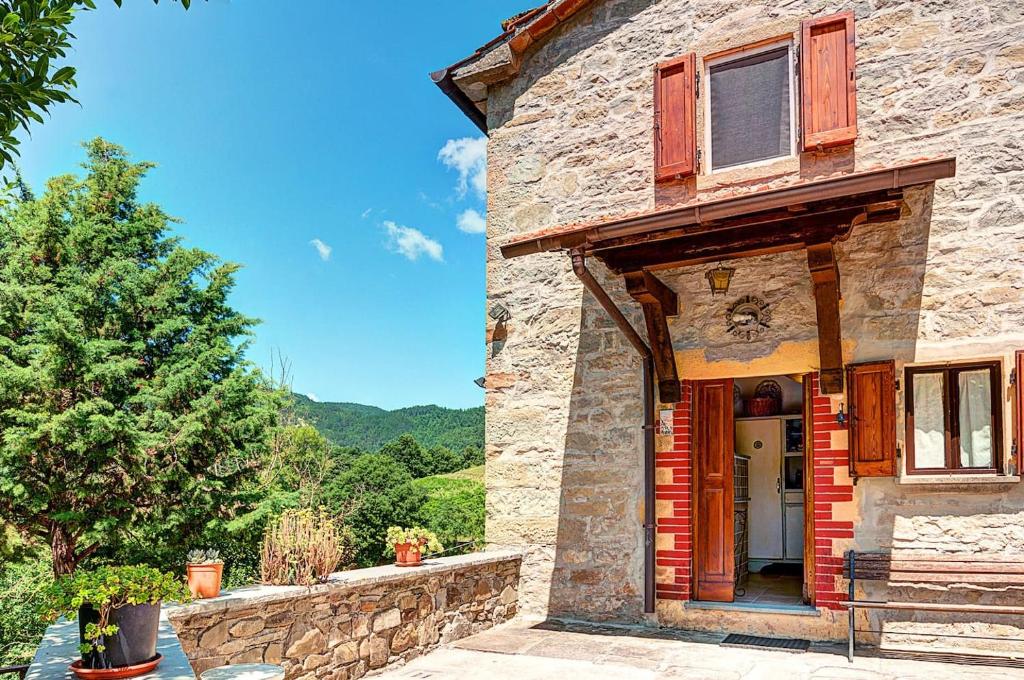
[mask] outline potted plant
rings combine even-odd
[[[81,659],[71,664],[71,669],[78,677],[99,680],[131,677],[149,672],[163,659],[155,650],[162,601],[189,601],[189,590],[178,577],[146,566],[122,566],[117,567],[101,567],[92,571],[79,570],[76,574],[58,579],[46,592],[46,604],[51,620],[61,616],[79,619]]]
[[[422,564],[422,555],[424,551],[431,553],[437,553],[442,551],[443,547],[437,538],[436,534],[421,527],[415,527],[407,529],[395,526],[387,528],[387,552],[393,551],[396,556],[396,566],[418,566]]]
[[[186,570],[188,587],[193,597],[197,599],[214,598],[220,594],[223,568],[223,562],[219,557],[219,551],[212,550],[190,550],[186,557]]]

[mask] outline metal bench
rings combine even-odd
[[[1009,557],[994,555],[899,554],[895,557],[889,552],[859,552],[850,550],[845,554],[843,576],[849,579],[849,601],[842,604],[849,610],[848,658],[853,661],[857,632],[882,633],[881,629],[856,631],[854,618],[856,609],[961,613],[979,613],[993,615],[1024,616],[1024,606],[950,603],[938,601],[930,602],[856,600],[854,587],[858,581],[882,581],[894,586],[933,585],[946,586],[961,584],[999,588],[1018,587],[1024,589],[1024,556]]]

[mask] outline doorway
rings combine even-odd
[[[693,591],[695,600],[762,606],[801,606],[813,599],[813,515],[813,483],[810,427],[811,375],[777,376],[702,381],[695,383],[693,406],[694,446],[692,471],[694,552]],[[804,560],[809,542],[811,557]]]

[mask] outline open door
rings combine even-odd
[[[693,519],[695,553],[694,588],[695,599],[705,601],[732,602],[734,598],[735,572],[734,543],[734,500],[733,477],[734,455],[733,379],[696,382],[693,417],[695,438],[693,477],[694,500]]]
[[[804,472],[804,516],[803,566],[804,570],[803,587],[803,599],[805,604],[813,604],[816,596],[815,591],[816,586],[814,524],[815,524],[814,497],[815,477],[814,472],[813,425],[814,403],[813,374],[809,373],[804,375],[802,383],[803,389]]]

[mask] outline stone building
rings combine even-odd
[[[504,23],[501,35],[432,78],[488,137],[487,325],[486,425],[489,544],[525,550],[519,606],[526,614],[746,632],[771,631],[824,639],[846,636],[848,584],[843,572],[846,551],[1024,560],[1024,488],[1020,485],[1018,355],[1024,343],[1024,6],[1016,0],[703,0],[553,0]],[[974,646],[973,637],[1023,638],[1019,617],[859,609],[857,627],[936,648]],[[856,598],[1021,605],[1020,589],[952,578],[926,587],[866,581]]]

